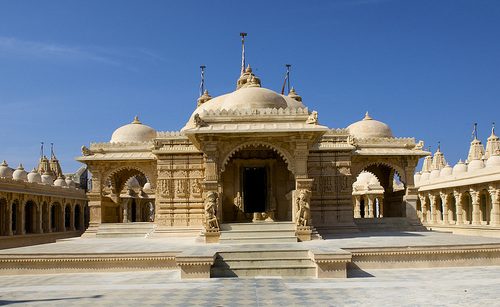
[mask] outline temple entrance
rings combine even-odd
[[[222,206],[220,214],[222,223],[247,222],[255,222],[292,221],[292,192],[295,188],[295,177],[288,169],[286,162],[276,151],[268,147],[257,145],[251,145],[234,153],[222,173]]]
[[[262,167],[243,167],[243,189],[244,211],[245,213],[264,212],[266,211],[267,193],[267,172],[266,168]]]

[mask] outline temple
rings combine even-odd
[[[117,129],[107,143],[92,143],[82,148],[83,155],[76,159],[86,164],[92,175],[92,186],[88,194],[90,211],[90,225],[84,236],[95,236],[109,223],[155,222],[151,235],[157,236],[173,234],[194,235],[202,234],[208,242],[217,242],[230,235],[231,229],[244,225],[251,231],[277,224],[288,230],[292,241],[305,241],[320,237],[322,233],[351,232],[360,231],[356,220],[362,217],[392,219],[409,229],[421,225],[417,213],[418,192],[414,182],[414,172],[420,158],[430,154],[423,149],[423,142],[416,142],[414,138],[396,138],[388,125],[373,118],[367,112],[361,120],[343,128],[330,128],[320,124],[320,114],[310,110],[296,90],[291,88],[286,96],[263,87],[260,80],[248,64],[236,82],[236,88],[233,92],[213,97],[205,90],[193,107],[193,112],[180,131],[166,132],[158,131],[144,124],[136,117],[132,122]],[[364,192],[352,185],[364,171],[377,177],[377,194]]]

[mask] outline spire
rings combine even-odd
[[[496,153],[500,150],[500,139],[499,137],[495,135],[495,124],[493,121],[492,125],[492,129],[490,137],[488,137],[486,146],[485,155],[484,155],[486,160],[487,159],[492,156],[497,154]]]
[[[141,123],[138,116],[136,116],[138,115],[134,116],[134,121],[133,119],[132,124],[141,124]]]
[[[241,75],[245,72],[245,68],[246,64],[245,59],[245,48],[244,41],[245,43],[245,38],[247,35],[247,33],[243,32],[241,32],[240,35],[241,36],[242,50],[241,68]]]
[[[205,70],[206,66],[205,65],[201,65],[200,67],[201,71],[201,75],[200,90],[200,97],[204,94],[205,90]]]
[[[365,116],[363,119],[364,120],[371,120],[374,119],[370,116],[368,111],[366,111]]]
[[[432,155],[429,155],[424,158],[424,159],[422,167],[422,173],[426,172],[430,172],[432,169]]]
[[[434,170],[440,170],[446,166],[447,164],[443,153],[441,152],[440,147],[440,142],[438,142],[438,145],[437,150],[434,155],[432,159],[432,164],[431,169]]]
[[[288,97],[289,97],[296,100],[297,101],[301,102],[302,101],[302,97],[296,93],[295,89],[293,88],[295,87],[292,87],[289,92]]]
[[[54,152],[54,143],[51,142],[50,145],[51,143],[51,159],[56,159]]]
[[[473,140],[477,140],[478,139],[477,134],[477,123],[474,123],[473,128],[472,134],[472,138]]]

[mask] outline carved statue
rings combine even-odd
[[[307,120],[306,119],[306,124],[312,124],[317,125],[318,123],[318,112],[316,111],[312,111]]]
[[[193,118],[194,122],[196,127],[203,127],[207,126],[206,122],[201,119],[200,115],[197,113],[196,113]]]
[[[217,206],[217,202],[218,196],[216,192],[210,191],[211,192],[207,192],[205,203],[205,226],[207,230],[215,230],[219,229],[219,224],[216,216]]]
[[[308,194],[306,190],[298,190],[298,195],[296,199],[297,209],[296,220],[296,224],[299,226],[310,226],[310,211],[309,198]]]
[[[243,211],[243,200],[241,196],[240,192],[237,192],[237,194],[235,198],[234,199],[234,205],[236,206],[239,211]]]
[[[81,148],[82,155],[87,156],[91,155],[93,154],[91,150],[84,145]]]
[[[415,145],[414,149],[417,150],[422,150],[424,146],[424,142],[421,140]]]

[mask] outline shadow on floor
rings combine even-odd
[[[56,298],[46,299],[18,300],[4,300],[0,299],[0,306],[2,306],[14,304],[24,304],[38,302],[45,302],[58,301],[73,300],[77,300],[86,298],[95,299],[99,299],[103,297],[103,295],[92,295],[94,296],[82,297],[76,297]]]

